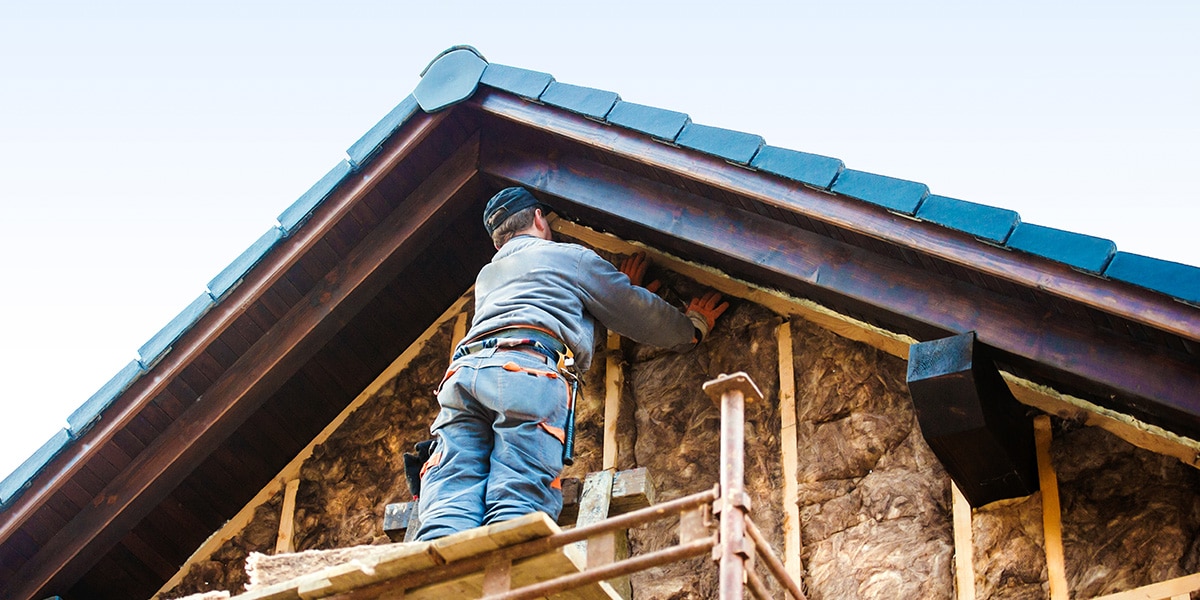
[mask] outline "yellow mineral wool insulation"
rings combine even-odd
[[[171,590],[179,584],[192,566],[206,560],[223,545],[239,534],[254,517],[257,509],[281,491],[289,481],[297,479],[302,465],[311,456],[314,447],[324,442],[347,418],[408,365],[445,323],[456,318],[473,298],[473,286],[433,323],[370,384],[286,466],[236,515],[215,532],[189,557],[172,578],[159,589],[154,598],[164,598],[163,594]]]

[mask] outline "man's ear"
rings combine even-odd
[[[550,230],[548,219],[541,208],[537,208],[535,211],[534,227],[540,232],[549,232]]]

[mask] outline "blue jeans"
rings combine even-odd
[[[570,386],[546,358],[527,351],[490,348],[455,361],[437,397],[441,410],[432,427],[436,442],[422,479],[419,501],[420,526],[417,540],[432,540],[460,531],[541,511],[556,519],[563,504],[558,478],[562,468],[563,432]]]

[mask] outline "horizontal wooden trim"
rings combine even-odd
[[[858,321],[806,299],[798,298],[735,278],[718,270],[691,262],[645,245],[626,241],[607,233],[602,233],[563,219],[553,221],[554,231],[593,247],[617,254],[630,254],[636,251],[646,252],[654,263],[728,295],[756,303],[781,315],[803,318],[840,336],[864,343],[907,361],[909,346],[917,340]],[[1200,468],[1200,442],[1141,422],[1129,416],[1103,408],[1045,386],[1002,372],[1010,389],[1019,401],[1048,413],[1103,428],[1133,445],[1156,453],[1174,457],[1191,466]]]
[[[1200,310],[1154,292],[1081,273],[1059,263],[998,248],[941,226],[893,214],[876,206],[809,188],[802,184],[729,164],[718,158],[674,148],[631,130],[610,126],[493,90],[485,90],[469,101],[483,112],[636,162],[667,171],[799,215],[947,261],[974,271],[1064,298],[1092,308],[1195,341],[1200,341]]]
[[[1093,598],[1093,600],[1162,600],[1168,598],[1174,598],[1181,595],[1186,599],[1190,592],[1200,590],[1200,574],[1189,575],[1129,590]]]
[[[1061,418],[1099,427],[1116,435],[1132,445],[1163,455],[1171,456],[1195,468],[1200,468],[1200,442],[1143,422],[1131,416],[1099,406],[1080,398],[1061,393],[1053,389],[1016,376],[1006,372],[1002,372],[1010,390],[1020,402]]]

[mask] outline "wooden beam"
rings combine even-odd
[[[784,548],[784,566],[789,576],[796,582],[801,582],[803,577],[801,520],[798,502],[798,451],[796,401],[794,363],[790,320],[785,319],[777,328],[781,425],[780,429],[784,519],[783,524]]]
[[[613,516],[649,507],[656,502],[655,490],[645,467],[615,472],[613,477],[612,496],[608,516]],[[576,523],[582,496],[582,484],[577,478],[565,478],[563,482],[563,507],[558,522],[564,526]]]
[[[951,480],[954,545],[955,547],[955,573],[957,593],[956,600],[974,600],[976,596],[975,589],[975,574],[973,560],[972,509],[958,486]]]
[[[1197,573],[1129,590],[1093,598],[1093,600],[1162,600],[1168,598],[1172,600],[1187,600],[1192,592],[1200,590],[1200,573]]]
[[[1035,418],[1034,425],[1043,513],[1044,540],[1051,600],[1068,600],[1069,590],[1066,578],[1062,537],[1061,514],[1056,474],[1050,458],[1050,448],[1052,437],[1050,417],[1046,415],[1040,415]]]
[[[30,597],[58,582],[73,582],[156,505],[262,404],[270,395],[401,271],[427,244],[460,207],[449,207],[450,200],[471,181],[478,152],[478,138],[471,140],[446,161],[336,267],[209,387],[201,401],[192,405],[100,492],[99,502],[85,508],[61,530],[20,571],[8,593],[16,597]]]
[[[603,448],[602,469],[617,469],[619,452],[617,434],[620,414],[621,394],[624,383],[623,361],[620,353],[621,349],[621,339],[619,334],[609,331],[607,337],[607,344],[605,388],[605,405],[603,427]]]
[[[752,169],[734,167],[719,158],[662,144],[641,133],[604,124],[550,107],[525,101],[503,92],[484,90],[467,102],[484,112],[634,162],[766,204],[771,207],[941,259],[957,265],[1031,289],[1042,290],[1083,305],[1192,340],[1200,341],[1200,315],[1192,308],[1158,293],[1084,274],[1052,261],[1017,254],[979,242],[970,236],[930,223],[922,223],[850,198],[824,192],[780,177],[766,176]]]
[[[781,315],[802,318],[847,339],[862,342],[907,361],[909,348],[917,339],[892,332],[839,313],[810,300],[796,297],[733,277],[718,270],[691,262],[649,246],[624,240],[559,218],[553,225],[556,232],[585,244],[616,254],[628,254],[638,251],[645,252],[656,264],[728,295],[756,303]],[[1140,421],[1133,417],[1103,408],[1081,399],[1002,371],[1009,388],[1020,402],[1066,419],[1079,421],[1103,428],[1133,445],[1157,453],[1172,456],[1193,467],[1200,468],[1200,442]]]
[[[617,254],[628,254],[639,251],[647,253],[655,264],[689,278],[723,293],[756,303],[784,316],[797,316],[827,329],[845,338],[865,343],[903,359],[907,359],[909,347],[918,341],[910,336],[894,333],[842,314],[810,300],[796,297],[737,278],[717,269],[686,260],[645,244],[627,241],[610,234],[603,233],[564,219],[557,219],[552,226],[556,232],[593,247]]]
[[[1141,421],[1133,417],[1057,391],[1005,372],[1001,372],[1014,396],[1022,403],[1066,420],[1074,421],[1106,430],[1133,445],[1156,453],[1173,457],[1194,468],[1200,468],[1200,442]]]
[[[621,336],[609,330],[606,341],[605,402],[604,406],[602,472],[614,473],[620,464],[621,452],[618,441],[618,435],[624,380],[624,362],[621,352]],[[617,531],[586,541],[586,556],[588,568],[598,567],[616,560],[622,560],[629,557],[628,531]],[[627,599],[632,596],[631,580],[627,575],[608,581],[620,596]],[[610,504],[615,500],[615,477],[609,479],[609,490],[599,492],[605,496],[602,519],[615,514]],[[586,524],[585,507],[590,503],[600,501],[587,498],[588,482],[596,474],[588,474],[580,500],[580,515],[576,526]],[[644,478],[647,470],[639,469]]]
[[[597,523],[608,518],[612,495],[613,471],[609,470],[603,470],[586,475],[579,505],[579,512],[576,522],[576,527],[581,527]],[[590,541],[582,541],[575,544],[587,557],[587,567],[592,568],[612,562],[613,556],[602,557],[589,550]],[[601,545],[603,550],[612,550],[614,546],[611,538],[613,532],[609,532],[604,536],[608,538]]]
[[[468,315],[465,311],[457,315],[451,337],[450,344],[449,355],[452,356],[459,343],[464,339],[468,328]]]
[[[1191,391],[1200,388],[1200,370],[1173,357],[1094,331],[1091,325],[1062,320],[1046,320],[1040,307],[1011,300],[769,218],[737,209],[573,155],[561,154],[554,158],[502,148],[485,148],[479,166],[484,172],[568,201],[567,210],[602,221],[627,223],[651,239],[667,241],[700,258],[737,266],[738,271],[766,284],[779,286],[818,299],[832,299],[860,311],[936,333],[976,331],[981,342],[1028,367],[1035,367],[1061,381],[1073,381],[1124,398],[1148,400],[1188,429],[1200,430],[1200,400]]]
[[[104,416],[76,443],[39,476],[39,481],[0,513],[0,544],[4,544],[34,512],[73,478],[104,447],[157,397],[214,341],[252,305],[253,301],[269,289],[312,249],[346,216],[359,200],[371,192],[387,173],[419,146],[452,111],[444,111],[430,115],[418,114],[396,134],[396,141],[387,145],[381,154],[362,171],[346,180],[321,206],[303,227],[272,250],[254,269],[255,277],[249,277],[173,344],[173,349],[153,368],[152,373],[137,380],[105,412]]]
[[[285,485],[282,505],[279,529],[275,550],[276,554],[294,552],[293,538],[296,497],[300,482],[298,478],[290,481]]]

